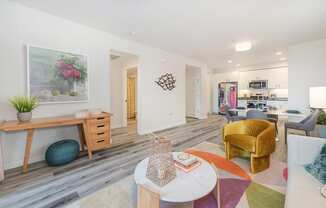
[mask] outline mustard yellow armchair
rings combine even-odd
[[[250,155],[250,170],[253,174],[264,170],[269,168],[270,160],[270,156],[275,150],[275,125],[269,121],[261,120],[244,120],[231,123],[224,126],[223,132],[223,136],[225,147],[226,156],[228,160],[229,160],[235,157],[242,156],[244,152],[248,152]]]

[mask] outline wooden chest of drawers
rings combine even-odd
[[[86,125],[87,131],[86,131],[88,135],[87,138],[91,146],[91,151],[103,149],[110,147],[111,143],[110,126],[110,114],[106,113],[101,113],[101,114],[94,116],[92,116],[86,119]]]

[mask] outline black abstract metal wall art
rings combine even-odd
[[[159,80],[154,82],[156,83],[160,86],[161,86],[163,90],[170,90],[170,91],[174,89],[176,87],[175,82],[176,84],[176,81],[172,73],[167,73],[163,75],[158,78],[158,79]]]

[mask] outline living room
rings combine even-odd
[[[262,2],[255,0],[243,2],[232,2],[221,0],[214,2],[180,1],[149,2],[145,1],[101,1],[83,2],[75,1],[6,0],[0,2],[0,66],[2,74],[0,78],[0,207],[152,207],[307,207],[324,207],[326,203],[325,195],[325,169],[312,170],[303,165],[321,163],[323,156],[321,150],[326,140],[322,139],[322,119],[324,114],[318,110],[325,109],[326,25],[326,3],[320,0],[308,2]],[[127,90],[130,77],[134,78],[134,96],[129,96]],[[135,57],[133,64],[119,62],[119,69],[113,64],[129,56]],[[132,116],[128,116],[131,98],[133,99]],[[250,110],[264,117],[249,117]],[[196,71],[196,76],[189,79],[189,71]],[[247,132],[237,130],[249,128]],[[133,118],[132,125],[127,124]]]

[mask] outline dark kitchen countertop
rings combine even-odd
[[[288,101],[288,98],[284,98],[278,97],[280,98],[269,98],[265,101]],[[241,97],[239,97],[238,100],[245,100],[249,101],[247,100],[254,101],[262,101],[260,100],[253,100],[249,98]]]
[[[288,98],[269,98],[268,101],[288,101]]]

